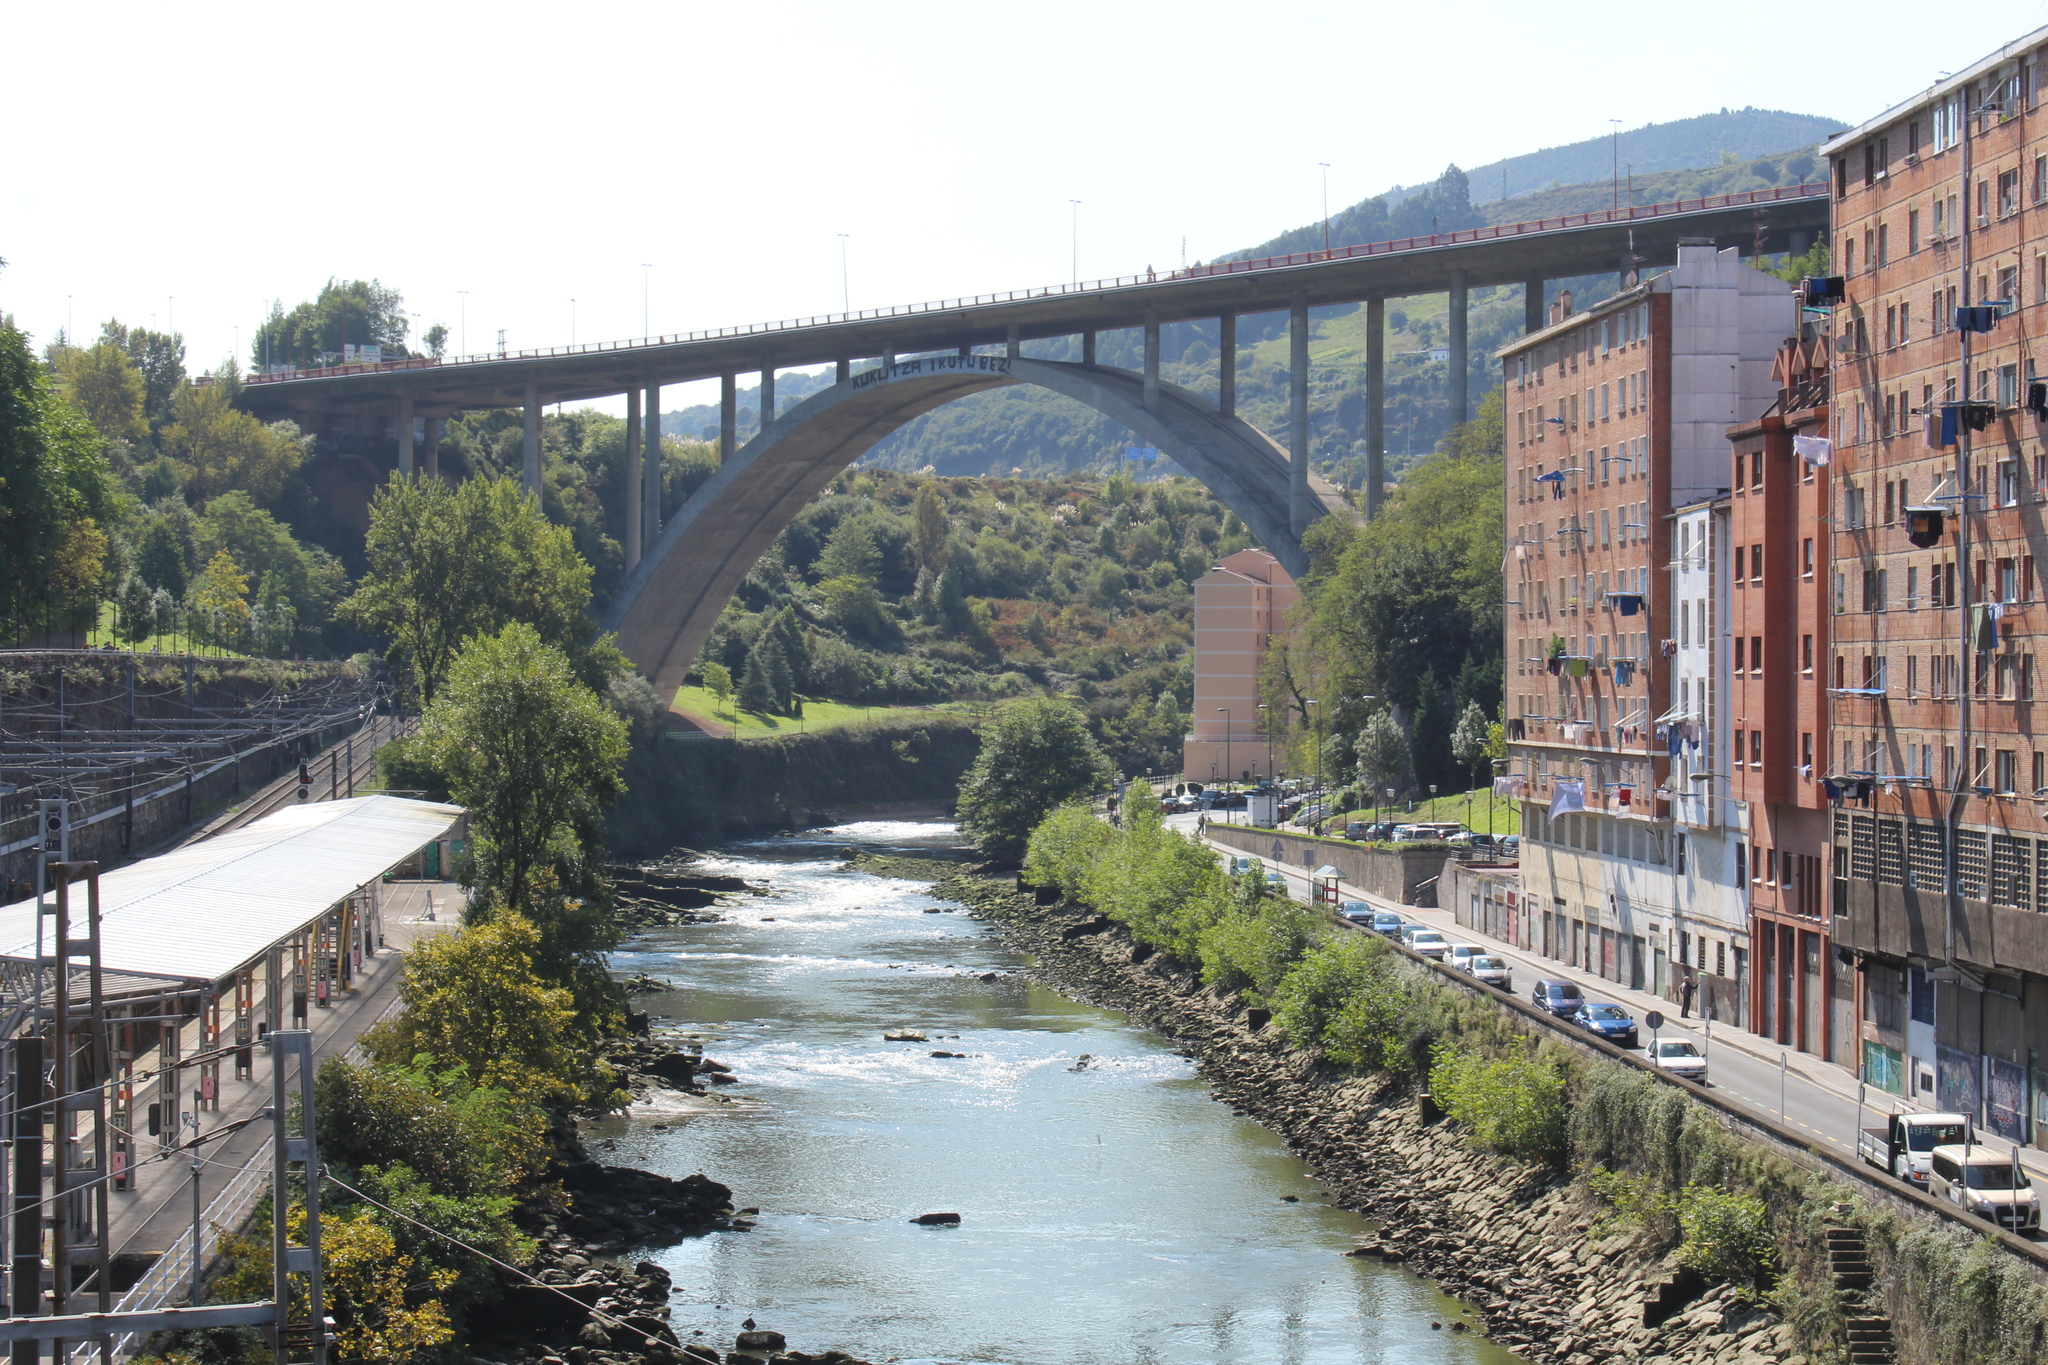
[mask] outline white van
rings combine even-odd
[[[1937,1145],[1929,1155],[1928,1196],[1945,1200],[2019,1233],[2040,1228],[2040,1200],[2025,1169],[2014,1161],[2011,1153],[1981,1145]]]

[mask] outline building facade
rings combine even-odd
[[[1525,798],[1520,900],[1527,943],[1622,983],[1676,994],[1684,977],[1673,964],[1696,963],[1707,941],[1706,971],[1731,983],[1716,993],[1738,1008],[1748,927],[1745,915],[1725,902],[1736,877],[1732,850],[1720,847],[1726,814],[1711,797],[1696,801],[1689,779],[1708,734],[1677,702],[1673,671],[1680,647],[1672,564],[1678,507],[1687,508],[1686,535],[1707,534],[1706,577],[1722,535],[1695,530],[1726,522],[1712,505],[1728,491],[1728,426],[1763,411],[1773,400],[1772,359],[1798,326],[1791,287],[1741,263],[1736,250],[1681,244],[1674,267],[1578,314],[1565,294],[1552,306],[1548,325],[1500,351],[1506,383],[1506,674],[1509,782]],[[1687,606],[1687,639],[1717,639],[1712,614],[1701,637]],[[1714,671],[1703,653],[1684,677],[1710,680]],[[1704,834],[1713,868],[1687,855]],[[1681,786],[1690,823],[1678,825]]]
[[[2048,743],[2040,739],[2038,659],[2048,627],[2041,572],[2048,563],[2048,462],[2041,435],[2048,404],[2036,357],[2048,331],[2048,113],[2040,91],[2048,28],[1995,52],[1825,145],[1835,192],[1832,266],[1841,288],[1815,291],[1832,335],[1834,462],[1826,532],[1831,541],[1828,751],[1815,757],[1844,803],[1829,813],[1835,946],[1850,955],[1856,1058],[1867,1080],[1907,1099],[1976,1113],[1986,1129],[2016,1141],[2034,1140],[2048,1117],[2048,893]]]
[[[1253,548],[1232,553],[1194,583],[1193,729],[1184,741],[1183,780],[1204,783],[1277,777],[1275,763],[1281,749],[1261,707],[1261,676],[1269,643],[1289,629],[1288,613],[1300,596],[1294,581],[1277,559],[1265,550]]]

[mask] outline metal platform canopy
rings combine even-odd
[[[274,946],[304,934],[338,904],[447,832],[465,814],[461,807],[384,795],[298,805],[223,835],[101,875],[101,960],[103,972],[190,982],[219,982],[264,956]],[[0,963],[34,964],[37,956],[37,904],[32,898],[0,908]]]

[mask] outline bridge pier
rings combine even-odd
[[[642,555],[643,487],[641,437],[641,392],[636,386],[626,390],[625,463],[626,502],[624,536],[624,560],[626,571],[630,573],[638,564]]]
[[[1013,360],[1021,359],[1021,330],[1018,324],[1010,324],[1007,329],[1006,344],[1006,357]]]
[[[1143,365],[1144,405],[1148,411],[1156,411],[1158,406],[1160,355],[1160,321],[1157,313],[1147,313],[1144,320],[1144,352]]]
[[[973,353],[972,345],[962,345],[957,348],[958,357],[963,360],[970,359]]]
[[[445,418],[438,416],[430,416],[426,419],[425,438],[425,471],[428,477],[440,478],[439,451]]]
[[[721,465],[730,459],[737,448],[736,435],[737,419],[736,374],[729,372],[721,375],[719,457]]]
[[[1092,365],[1097,363],[1097,333],[1093,330],[1086,330],[1081,335],[1081,364]]]
[[[409,477],[415,472],[415,443],[413,401],[408,397],[402,397],[399,402],[396,424],[398,443],[399,472]]]
[[[541,412],[537,381],[530,380],[525,384],[523,409],[524,427],[523,458],[523,487],[538,498],[541,484],[540,433]]]
[[[1219,318],[1219,409],[1225,417],[1235,416],[1236,380],[1236,315],[1225,314]]]
[[[1449,396],[1453,423],[1462,423],[1470,419],[1469,395],[1468,312],[1469,301],[1468,276],[1464,270],[1452,270],[1449,277],[1448,340],[1450,374]]]
[[[1524,282],[1525,300],[1525,335],[1541,330],[1546,324],[1546,285],[1541,276]]]
[[[1289,478],[1291,530],[1297,539],[1305,532],[1312,517],[1308,478],[1310,451],[1308,412],[1309,320],[1305,293],[1295,293],[1290,300],[1289,353]]]
[[[776,403],[775,392],[776,369],[772,362],[763,365],[760,374],[759,390],[757,394],[758,426],[762,430],[774,419]]]
[[[1365,513],[1369,521],[1377,515],[1384,498],[1385,472],[1385,298],[1375,295],[1367,299],[1366,406],[1366,432]]]
[[[644,453],[642,461],[642,536],[643,556],[653,550],[661,532],[663,477],[660,420],[660,386],[657,382],[646,385],[643,411],[642,436]]]

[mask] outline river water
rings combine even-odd
[[[746,1316],[786,1334],[794,1350],[842,1349],[866,1359],[1029,1365],[1329,1365],[1371,1362],[1509,1364],[1514,1356],[1450,1324],[1472,1316],[1418,1277],[1372,1260],[1342,1256],[1366,1228],[1358,1217],[1322,1203],[1317,1185],[1272,1135],[1211,1099],[1194,1066],[1162,1038],[1022,979],[1029,962],[964,913],[940,914],[927,885],[841,869],[854,850],[916,854],[955,842],[949,825],[867,823],[726,847],[703,865],[771,888],[732,905],[724,922],[671,928],[629,942],[614,965],[672,980],[676,990],[643,998],[658,1019],[707,1035],[706,1052],[730,1065],[743,1084],[721,1088],[734,1102],[687,1114],[648,1107],[584,1130],[606,1160],[683,1176],[700,1170],[733,1187],[736,1203],[761,1208],[755,1230],[702,1237],[650,1254],[672,1274],[675,1323],[723,1349]],[[935,1210],[962,1214],[959,1227],[927,1229],[908,1220]],[[885,1043],[881,1034],[899,1026],[925,1031],[929,1043]]]

